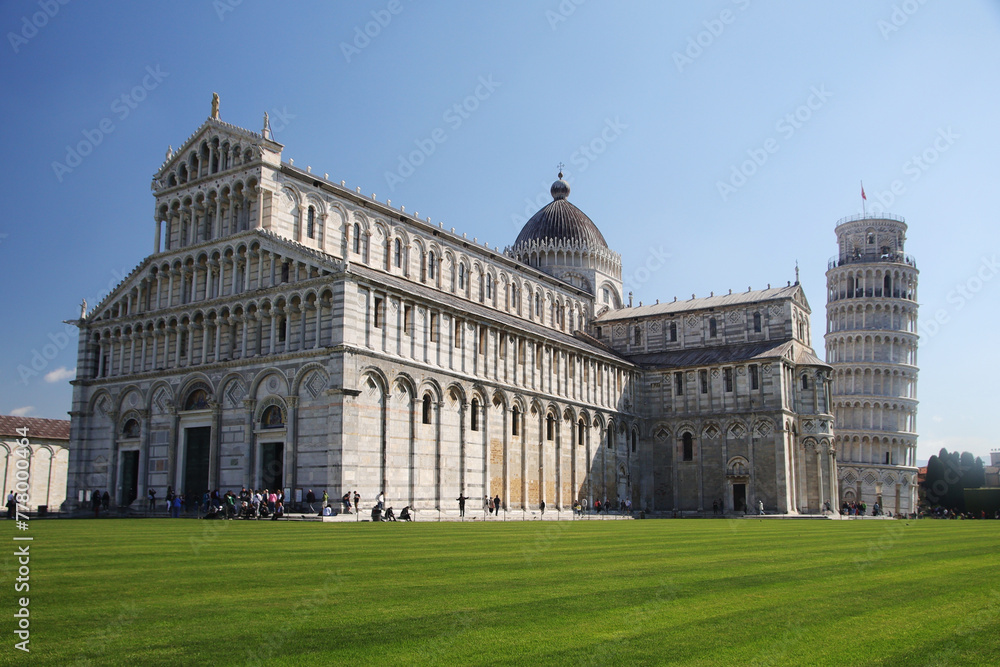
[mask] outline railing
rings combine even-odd
[[[837,226],[850,222],[865,220],[888,220],[900,222],[905,224],[905,217],[885,212],[880,213],[864,214],[857,214],[845,217],[837,221]]]
[[[905,264],[917,268],[915,260],[912,256],[901,252],[891,253],[867,252],[854,252],[846,255],[842,257],[838,255],[829,259],[828,264],[828,270],[849,264],[858,263],[896,263]]]

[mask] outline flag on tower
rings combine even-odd
[[[863,181],[861,184],[861,195],[864,200],[868,200],[867,199],[863,186]]]
[[[861,181],[861,191],[863,210],[863,217],[867,217],[866,204],[867,198],[864,189],[863,185],[863,181]]]

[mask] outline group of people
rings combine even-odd
[[[91,507],[94,512],[95,518],[99,517],[101,510],[107,512],[110,507],[110,495],[106,490],[102,493],[99,489],[94,489],[91,495]]]
[[[165,498],[166,508],[172,518],[180,518],[181,514],[202,513],[206,519],[257,519],[266,518],[277,519],[283,517],[285,510],[285,499],[283,490],[254,489],[242,487],[238,495],[231,490],[221,495],[219,490],[207,490],[199,497],[193,493],[175,493],[172,487],[168,486]],[[151,512],[156,510],[156,491],[151,487],[147,493],[148,507]]]
[[[863,502],[849,502],[843,501],[840,514],[850,516],[865,516],[867,513],[867,503]],[[878,503],[876,503],[873,508],[872,516],[878,516],[881,510]]]
[[[593,505],[593,511],[595,514],[599,514],[603,511],[606,515],[613,510],[614,504],[613,506],[605,495],[603,502],[599,499],[595,499]],[[632,502],[630,498],[623,499],[619,498],[617,502],[617,511],[630,514],[632,511]]]

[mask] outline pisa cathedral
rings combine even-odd
[[[817,513],[840,500],[832,370],[811,348],[810,307],[799,284],[633,307],[622,291],[621,262],[592,220],[569,201],[570,187],[561,177],[551,187],[552,200],[527,222],[512,245],[501,250],[487,245],[284,161],[267,124],[257,133],[223,122],[214,104],[212,114],[157,170],[154,182],[154,250],[99,305],[82,313],[73,397],[68,498],[106,488],[117,505],[138,504],[151,487],[161,499],[169,488],[201,497],[206,489],[283,488],[292,500],[310,490],[336,497],[356,489],[368,503],[383,489],[389,505],[456,515],[458,497],[500,496],[507,511],[568,510],[575,501],[632,499],[633,508],[664,514],[740,513],[759,504],[774,513]],[[857,463],[874,455],[862,446]]]

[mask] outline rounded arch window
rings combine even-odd
[[[282,428],[285,426],[283,413],[280,407],[276,405],[272,405],[265,409],[261,417],[261,427],[267,429]]]
[[[689,431],[682,434],[682,457],[684,461],[693,461],[693,436]]]

